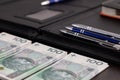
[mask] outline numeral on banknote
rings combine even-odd
[[[20,38],[16,37],[12,40],[14,40],[21,43],[26,43],[27,41],[27,40]]]
[[[64,52],[53,48],[49,48],[48,51],[58,54],[60,54]]]
[[[103,65],[103,62],[97,61],[98,60],[89,59],[86,61],[92,64],[101,65]]]

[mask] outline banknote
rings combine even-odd
[[[68,52],[66,52],[62,50],[57,49],[49,46],[38,43],[34,43],[34,44],[26,46],[19,51],[13,55],[9,56],[10,57],[1,58],[0,63],[0,77],[3,78],[10,80],[20,80],[34,73],[39,70],[44,69],[42,68],[46,67],[51,64],[59,60],[68,54],[66,53]]]
[[[0,58],[4,57],[5,56],[9,55],[18,51],[19,49],[20,51],[20,47],[22,47],[26,45],[31,44],[31,41],[26,39],[15,36],[4,32],[3,32],[1,33],[0,34]]]
[[[64,58],[53,65],[41,71],[40,71],[33,75],[25,79],[26,80],[89,80],[95,76],[99,73],[101,72],[109,66],[108,64],[102,61],[101,61],[87,57],[80,55],[79,55],[75,53],[72,53],[70,54]]]

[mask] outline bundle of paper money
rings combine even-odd
[[[67,55],[67,52],[48,46],[38,43],[34,43],[34,44],[23,47],[20,51],[16,52],[15,54],[8,57],[7,57],[0,59],[0,75],[1,79],[14,80],[20,80],[42,69],[55,62],[63,57]]]
[[[45,45],[41,44],[36,42],[36,43],[31,44],[31,41],[26,39],[15,36],[4,32],[0,33],[0,80],[89,80],[104,70],[109,66],[108,64],[102,61],[79,55],[75,53],[71,53],[68,55],[67,56],[67,52],[62,50]]]
[[[22,47],[26,45],[31,44],[31,41],[23,38],[12,35],[4,32],[3,32],[1,33],[0,34],[0,58],[10,55],[20,50],[20,47]]]
[[[109,65],[107,63],[94,59],[80,55],[73,53],[70,54],[58,62],[51,66],[50,66],[43,70],[25,79],[26,80],[89,80],[98,74],[102,71],[106,69]]]

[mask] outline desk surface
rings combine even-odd
[[[104,71],[98,75],[94,78],[91,80],[120,80],[120,66],[115,65],[111,64],[109,65],[111,66]]]
[[[60,27],[61,29],[61,26],[68,25],[74,22],[79,23],[87,24],[90,25],[94,26],[98,26],[98,28],[104,29],[110,31],[117,32],[115,33],[120,33],[119,29],[120,31],[119,21],[115,20],[111,20],[107,18],[102,18],[104,17],[99,16],[99,11],[94,10],[96,11],[80,15],[77,14],[75,18],[71,17],[72,18],[67,20],[67,18],[62,21],[60,21],[57,23],[61,25]],[[93,80],[120,80],[120,66],[111,64],[109,65],[111,66],[104,71],[92,79]],[[96,6],[97,3],[99,5],[102,4],[97,1],[101,1],[99,2],[103,1],[107,1],[105,0],[97,0],[90,2],[92,0],[81,0],[81,3],[79,2],[80,0],[76,0],[76,3],[75,0],[71,0],[74,1],[67,4],[68,7],[72,6],[76,8],[76,7],[81,8],[78,10],[82,10],[82,7],[84,7],[83,10],[89,7],[93,7]],[[26,34],[28,36],[29,33],[34,29],[32,27],[32,30],[30,29],[28,33],[27,31],[29,30],[27,28],[23,27],[26,29],[24,29],[22,28],[18,26],[17,27],[19,27],[20,28],[16,28],[16,26],[15,24],[15,28],[14,26],[12,30],[11,28],[13,25],[11,24],[6,26],[0,23],[0,31],[4,31],[8,32],[7,31],[13,34],[20,35],[18,34],[23,35],[23,32],[27,29],[27,30],[24,34],[26,38]],[[48,29],[47,26],[41,29],[43,30],[47,30],[56,33],[60,33],[58,32],[57,32],[58,27],[55,26],[55,24],[51,24],[51,27],[49,24],[48,28],[49,27]],[[7,15],[7,12],[5,10],[8,10],[9,11],[8,15],[10,12],[10,8],[14,10],[12,11],[15,11],[15,12],[15,14],[17,9],[15,10],[14,9],[13,7],[18,4],[12,4],[14,5],[9,7],[9,4],[7,8],[3,9],[2,8],[1,14],[4,11],[5,11]],[[29,3],[30,4],[30,3],[34,4],[31,6],[31,5],[28,6],[32,9],[29,10],[36,9],[32,7],[38,4],[38,7],[40,3],[35,2],[38,1],[44,1],[42,0],[36,0],[34,1],[30,0]],[[38,23],[34,23],[34,24],[34,26],[39,27],[36,29],[39,29],[40,25],[40,24],[38,25]],[[33,33],[31,34],[33,39],[33,36],[35,35],[35,36],[38,35],[37,31],[36,33],[34,33],[34,35],[33,34]],[[60,24],[64,22],[65,21],[66,23],[63,25],[64,24]],[[22,11],[18,9],[19,12],[23,12]],[[2,26],[4,26],[3,29],[2,28],[1,30]],[[22,0],[25,1],[27,2],[27,0]],[[21,8],[23,7],[25,6],[21,6]],[[29,22],[29,23],[33,24],[33,23]],[[21,4],[23,4],[22,1]],[[11,26],[11,27],[8,26],[12,25]],[[111,27],[114,26],[114,28]],[[20,8],[19,5],[18,7]],[[26,9],[28,8],[27,6]],[[79,20],[78,18],[79,16]],[[48,35],[47,37],[49,37]]]

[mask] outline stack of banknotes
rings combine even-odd
[[[89,80],[91,79],[98,74],[104,70],[108,67],[108,64],[104,62],[94,59],[80,55],[79,55],[75,53],[70,53],[70,54],[66,56],[66,57],[54,64],[41,71],[40,71],[37,73],[31,76],[24,80]]]
[[[0,34],[0,80],[89,80],[104,70],[109,66],[108,64],[102,61],[87,57],[75,53],[71,53],[67,54],[67,52],[59,49],[42,44],[37,42],[33,43],[29,40],[12,35],[4,32]]]
[[[20,47],[27,46],[25,45],[31,44],[31,41],[26,39],[15,36],[4,32],[3,32],[1,33],[0,34],[0,58],[10,55],[18,51],[19,49],[20,51]]]

